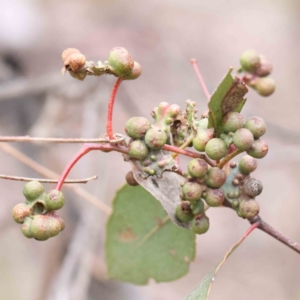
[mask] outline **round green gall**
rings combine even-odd
[[[254,87],[257,92],[262,96],[266,97],[269,96],[274,93],[276,85],[274,80],[272,78],[266,77],[262,77],[264,78],[257,78],[254,83]]]
[[[23,203],[20,203],[15,206],[14,207],[12,211],[12,215],[15,222],[23,224],[22,223],[24,222],[25,218],[31,215],[31,208],[27,205]]]
[[[203,234],[207,232],[209,228],[209,219],[205,214],[201,214],[196,216],[195,217],[193,220],[191,225],[191,229],[197,234]]]
[[[146,133],[151,127],[149,120],[143,117],[132,117],[126,122],[125,127],[125,131],[128,136],[135,139],[143,139]]]
[[[49,215],[35,215],[33,219],[30,227],[31,229],[31,233],[34,238],[38,240],[46,240],[51,237],[53,237],[59,234],[64,228],[64,224],[62,220],[62,219]]]
[[[48,211],[57,210],[61,209],[63,206],[65,202],[65,200],[64,196],[62,192],[58,190],[52,190],[48,192],[44,198],[45,206]]]
[[[207,129],[208,127],[208,118],[203,118],[201,119],[200,119],[197,127],[201,129]]]
[[[128,74],[123,77],[123,79],[128,80],[132,80],[136,79],[140,76],[142,72],[142,68],[141,68],[140,64],[134,61],[134,65],[132,70]]]
[[[191,204],[191,207],[193,215],[196,215],[201,214],[205,212],[205,208],[204,203],[201,199],[199,201],[195,201],[197,202]]]
[[[236,147],[238,149],[242,151],[245,151],[249,149],[252,145],[254,141],[254,139],[253,134],[249,130],[245,128],[241,128],[236,131],[233,137],[233,143]]]
[[[224,116],[222,121],[223,123],[223,129],[225,133],[236,132],[236,130],[237,130],[243,127],[244,122],[243,118],[241,114],[237,112],[229,112]]]
[[[175,215],[178,220],[184,223],[188,223],[188,222],[192,221],[193,217],[194,217],[189,206],[189,202],[188,201],[184,201],[176,207],[176,210]]]
[[[224,201],[225,197],[223,190],[218,188],[214,189],[212,188],[208,188],[206,191],[205,200],[207,204],[211,207],[217,207],[222,205]]]
[[[265,141],[261,139],[256,139],[258,140],[255,140],[250,149],[247,150],[247,154],[255,158],[260,159],[266,156],[268,152],[268,146]]]
[[[126,49],[121,47],[116,47],[111,50],[111,51],[109,55],[108,62],[108,64],[113,73],[114,73],[119,77],[123,77],[128,74],[133,70],[134,66],[134,62],[132,58]]]
[[[256,51],[252,50],[247,50],[241,55],[240,60],[241,67],[246,71],[252,73],[254,73],[259,66],[260,64],[260,57],[258,53]]]
[[[207,186],[211,187],[212,188],[218,188],[220,187],[225,183],[226,179],[226,175],[225,171],[217,167],[213,167],[208,170],[206,182]]]
[[[264,120],[260,117],[256,116],[249,118],[244,125],[244,129],[245,128],[252,132],[253,135],[255,139],[257,139],[264,135],[266,131],[266,124]]]
[[[196,136],[193,140],[193,145],[196,150],[200,152],[204,152],[205,150],[206,145],[210,139],[211,140],[213,137],[213,133],[214,135],[213,129],[203,129],[199,128],[197,131],[197,135]]]
[[[126,174],[126,180],[127,184],[129,184],[131,186],[136,186],[140,184],[136,181],[136,180],[133,175],[133,173],[134,172],[130,171]]]
[[[200,159],[192,159],[188,164],[188,170],[189,174],[193,177],[200,178],[204,177],[207,173],[208,169],[208,165],[207,164],[204,160]]]
[[[204,187],[201,185],[195,182],[186,182],[182,188],[182,191],[184,199],[191,201],[195,201],[200,199],[201,196],[203,191],[204,191]]]
[[[246,155],[242,157],[238,165],[239,170],[244,174],[249,174],[256,170],[257,166],[257,160],[252,157],[248,155]]]
[[[251,198],[255,198],[256,196],[260,195],[263,189],[263,185],[262,185],[261,181],[258,180],[254,178],[250,178],[246,180],[243,185],[242,188],[245,194]]]
[[[258,202],[255,200],[251,199],[249,200],[242,200],[239,205],[238,212],[237,210],[239,217],[250,219],[258,215],[260,208]]]
[[[161,149],[165,144],[167,141],[167,136],[165,132],[159,128],[157,127],[153,127],[146,132],[145,138],[145,142],[146,144],[150,149],[157,150]]]
[[[22,223],[22,227],[21,229],[24,236],[28,238],[33,238],[33,235],[31,229],[32,220],[34,220],[30,217],[26,217],[23,224]]]
[[[205,147],[205,152],[209,158],[213,159],[214,160],[218,160],[222,158],[227,154],[228,150],[228,148],[225,142],[221,139],[217,138],[212,138],[214,139],[209,140]]]
[[[140,140],[136,140],[132,142],[131,142],[129,146],[129,151],[128,153],[129,157],[139,160],[143,160],[146,159],[149,154],[149,152],[148,148],[144,142]]]
[[[42,195],[44,191],[43,185],[40,182],[36,181],[30,181],[25,184],[23,189],[23,193],[25,197],[28,201],[32,201],[36,199]]]
[[[173,104],[171,105],[167,108],[166,115],[170,117],[172,120],[173,121],[172,117],[173,118],[174,118],[178,116],[180,114],[181,110],[180,106],[176,104]]]

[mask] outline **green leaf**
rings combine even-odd
[[[171,221],[177,225],[182,226],[180,227],[190,228],[190,224],[181,222],[176,218],[175,213],[176,208],[181,202],[180,195],[182,191],[180,184],[183,181],[181,176],[175,173],[171,172],[167,172],[163,173],[163,177],[159,179],[152,176],[144,180],[143,173],[143,167],[139,161],[135,160],[130,160],[134,177],[139,184],[153,196],[156,200],[160,202],[163,208],[168,215]]]
[[[254,224],[249,227],[249,228],[240,240],[230,248],[230,249],[225,255],[220,263],[208,274],[206,276],[202,281],[184,300],[207,300],[210,292],[211,286],[215,279],[215,277],[220,268],[225,262],[227,259],[238,247],[247,237],[258,225],[258,223],[254,223]]]
[[[225,115],[231,111],[235,111],[240,112],[242,108],[246,101],[243,97],[248,91],[247,86],[239,78],[231,76],[232,68],[231,68],[220,84],[216,90],[212,95],[208,104],[209,110],[209,117],[208,128],[215,128],[215,134],[218,138],[223,131],[223,125],[222,120]]]
[[[190,230],[179,227],[170,222],[168,217],[158,201],[141,186],[133,187],[125,184],[117,193],[113,203],[113,212],[108,221],[107,227],[105,248],[106,254],[106,260],[108,271],[108,276],[115,279],[141,285],[146,284],[151,277],[157,282],[162,282],[171,281],[180,278],[188,272],[190,262],[194,259],[195,253],[195,234]]]

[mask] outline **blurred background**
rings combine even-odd
[[[67,47],[77,47],[90,60],[106,60],[112,47],[121,46],[127,48],[134,59],[142,65],[143,73],[139,80],[126,82],[120,87],[114,113],[114,127],[116,132],[123,133],[126,120],[133,116],[150,117],[151,109],[163,101],[183,105],[186,99],[196,100],[200,113],[206,109],[206,100],[189,61],[196,57],[208,88],[212,93],[231,65],[237,69],[240,53],[250,48],[266,55],[274,66],[273,77],[277,83],[277,91],[269,98],[262,98],[250,89],[243,113],[246,118],[257,114],[266,120],[268,130],[265,137],[270,149],[266,158],[260,161],[255,177],[264,183],[264,191],[258,198],[261,208],[261,216],[269,223],[295,240],[300,241],[300,184],[299,76],[300,70],[300,4],[299,0],[263,1],[216,0],[206,1],[193,0],[111,1],[41,1],[1,0],[0,5],[0,135],[29,135],[39,137],[96,137],[105,132],[106,106],[115,79],[111,76],[90,77],[81,82],[61,73],[61,53]],[[236,217],[235,213],[224,208],[209,210],[211,226],[207,234],[197,237],[197,255],[186,276],[172,283],[156,283],[151,281],[147,286],[136,286],[106,279],[104,256],[105,226],[108,216],[97,206],[97,201],[105,202],[109,206],[117,188],[123,184],[129,168],[120,155],[95,152],[83,158],[69,175],[70,179],[99,175],[99,179],[80,186],[95,197],[88,201],[66,187],[62,188],[68,201],[60,213],[68,226],[58,237],[42,242],[25,239],[11,216],[12,206],[23,201],[22,191],[24,182],[0,180],[1,199],[0,222],[0,299],[25,300],[74,300],[97,299],[148,300],[183,299],[220,260],[228,249],[240,238],[249,226],[247,222]],[[262,232],[256,230],[229,259],[220,271],[213,285],[210,299],[265,300],[300,299],[300,256]],[[0,145],[1,174],[34,177],[45,177],[21,161],[21,156],[13,151],[11,146],[47,168],[59,173],[81,146],[77,144],[41,144],[16,143]],[[49,184],[44,187],[49,190],[54,186]]]

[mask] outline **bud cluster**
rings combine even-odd
[[[65,200],[64,196],[59,190],[52,190],[46,193],[41,183],[37,181],[31,181],[26,183],[23,190],[23,194],[25,197],[25,202],[17,204],[12,211],[12,216],[16,222],[22,224],[22,233],[29,238],[34,238],[37,240],[46,240],[51,237],[58,235],[65,227],[64,222],[55,212],[63,207]]]
[[[268,96],[272,94],[275,90],[275,83],[273,79],[267,76],[271,74],[273,69],[272,65],[264,56],[259,54],[253,50],[247,50],[242,54],[240,58],[240,62],[242,70],[246,73],[244,80],[249,86],[253,88],[262,96]]]
[[[169,153],[165,153],[162,149],[165,144],[170,143],[170,127],[173,122],[180,112],[180,107],[177,105],[171,105],[165,102],[162,102],[153,110],[152,115],[154,119],[154,124],[151,124],[150,121],[143,117],[133,117],[128,120],[125,125],[125,133],[131,138],[128,145],[129,155],[129,159],[139,160],[144,173],[142,177],[146,178],[155,175],[161,178],[161,175],[164,171],[174,169],[176,164],[175,161]],[[130,175],[126,176],[127,184],[136,185],[134,181],[132,181]]]
[[[138,78],[141,74],[142,70],[140,64],[134,60],[126,49],[122,47],[115,47],[110,51],[109,55],[108,60],[103,62],[99,61],[96,64],[92,61],[86,61],[86,57],[77,49],[73,48],[69,48],[63,51],[62,56],[62,60],[64,64],[63,74],[67,71],[69,71],[70,75],[76,79],[83,80],[87,75],[91,75],[98,76],[105,74],[111,74],[117,77],[127,80],[132,80]]]

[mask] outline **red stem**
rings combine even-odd
[[[202,88],[205,95],[208,101],[209,101],[211,96],[206,86],[202,76],[198,67],[196,59],[191,59],[191,63],[197,76]]]
[[[117,145],[105,144],[84,144],[83,146],[67,165],[64,170],[60,177],[56,186],[56,190],[61,190],[63,184],[68,175],[75,164],[85,155],[92,150],[99,150],[105,152],[116,151],[124,154],[128,154],[128,149],[125,147]]]
[[[108,105],[107,120],[106,127],[107,135],[111,141],[115,139],[113,132],[112,123],[113,111],[116,94],[121,83],[123,79],[122,78],[118,78],[113,88],[110,99]]]

